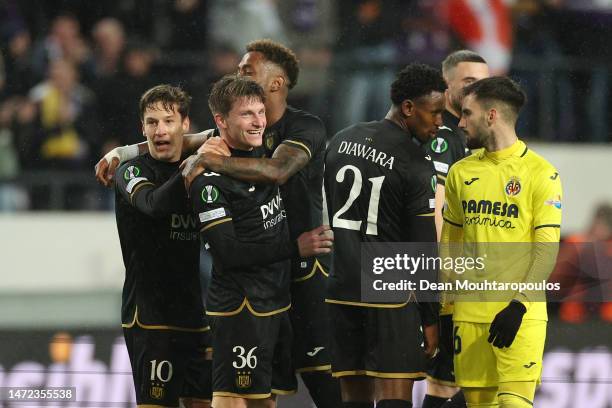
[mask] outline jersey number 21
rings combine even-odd
[[[351,206],[361,193],[362,187],[362,176],[361,172],[357,167],[350,165],[345,165],[340,169],[336,175],[336,181],[340,183],[344,182],[346,172],[350,171],[354,173],[353,183],[350,189],[348,198],[344,205],[333,215],[332,226],[336,228],[341,228],[360,231],[363,220],[353,220],[342,218],[341,217]],[[381,176],[368,179],[372,184],[368,208],[366,235],[378,235],[377,229],[378,211],[380,192],[385,176]]]

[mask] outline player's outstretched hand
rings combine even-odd
[[[330,253],[333,243],[333,232],[329,225],[323,225],[309,231],[303,233],[297,238],[299,251],[301,257],[309,257],[321,254]]]
[[[526,312],[526,307],[521,302],[515,301],[511,301],[507,306],[496,315],[489,329],[489,333],[488,342],[499,348],[510,347],[514,340],[522,322],[523,316]]]
[[[118,153],[118,148],[114,148],[105,155],[95,166],[95,176],[97,181],[104,186],[109,187],[112,185],[114,175],[116,170],[120,163],[120,156]]]
[[[432,358],[435,357],[439,350],[438,348],[439,342],[439,332],[438,323],[436,323],[428,326],[424,326],[424,331],[423,329],[425,340],[425,353],[428,358]]]
[[[225,142],[221,137],[209,137],[204,144],[198,148],[197,153],[210,153],[217,154],[223,156],[232,156],[228,146]]]

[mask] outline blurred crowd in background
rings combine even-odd
[[[519,134],[524,139],[554,142],[609,143],[612,139],[612,115],[607,114],[611,103],[612,41],[612,2],[587,0],[147,0],[0,0],[0,211],[25,210],[111,210],[112,192],[94,184],[92,167],[102,155],[115,146],[143,141],[138,109],[139,96],[158,82],[182,85],[193,97],[192,132],[214,126],[206,102],[211,84],[225,73],[235,72],[247,42],[260,38],[270,38],[290,46],[299,56],[301,71],[297,86],[290,92],[289,103],[319,115],[327,125],[328,136],[355,122],[381,119],[389,108],[389,86],[400,66],[416,61],[439,67],[447,53],[465,47],[484,55],[494,74],[508,74],[521,83],[530,99],[520,118]],[[612,207],[605,204],[596,210],[589,230],[568,238],[574,242],[612,241]],[[586,303],[579,297],[559,311],[564,320],[579,323],[593,314],[612,322],[612,304]],[[576,281],[579,253],[563,253],[566,262],[553,275],[553,280],[569,282],[567,288],[589,284]],[[612,261],[612,248],[606,254]]]
[[[44,0],[0,0],[0,209],[109,209],[109,201],[80,192],[98,158],[114,146],[143,141],[138,112],[138,97],[151,86],[163,82],[181,85],[193,95],[192,130],[197,131],[213,126],[207,105],[207,96],[211,83],[227,72],[234,72],[248,41],[267,37],[286,44],[297,52],[301,66],[300,79],[289,97],[291,104],[319,115],[326,122],[329,138],[340,129],[355,122],[382,118],[389,106],[388,88],[399,67],[417,60],[437,67],[448,53],[459,48],[470,48],[482,54],[496,74],[509,74],[522,83],[531,99],[521,118],[520,131],[522,138],[569,142],[609,142],[612,138],[612,116],[607,114],[610,97],[610,67],[612,63],[612,3],[592,0],[275,0]],[[60,194],[52,192],[59,182]],[[44,176],[52,169],[54,177]]]

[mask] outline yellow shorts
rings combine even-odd
[[[454,345],[455,349],[454,362],[456,382],[459,387],[497,387],[499,383],[517,381],[540,381],[547,322],[538,320],[524,320],[512,345],[508,348],[498,348],[487,342],[490,323],[454,322]]]

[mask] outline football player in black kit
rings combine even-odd
[[[159,85],[145,92],[140,101],[140,112],[143,130],[150,152],[127,162],[116,171],[116,219],[126,272],[122,303],[122,327],[131,363],[138,407],[179,407],[179,397],[187,407],[209,407],[211,395],[211,362],[205,359],[206,349],[209,345],[209,327],[206,321],[200,290],[199,275],[199,234],[179,169],[183,134],[189,127],[189,107],[191,98],[181,89],[167,85]]]
[[[289,286],[291,281],[290,258],[307,257],[330,252],[331,238],[325,233],[330,227],[322,226],[301,234],[295,239],[290,239],[286,213],[277,184],[242,181],[210,171],[196,177],[190,189],[195,212],[199,221],[202,238],[208,245],[213,257],[213,271],[207,302],[207,312],[211,319],[213,330],[213,407],[218,408],[241,406],[274,406],[274,394],[286,394],[295,390],[295,379],[290,357],[291,327],[287,311],[292,307]],[[265,153],[260,148],[266,123],[265,98],[263,89],[251,79],[228,75],[213,86],[209,101],[221,138],[229,148],[233,157],[259,157]]]
[[[442,74],[448,86],[446,93],[446,108],[443,114],[443,124],[433,140],[425,142],[423,146],[432,158],[436,171],[438,183],[436,193],[436,225],[439,239],[442,226],[442,210],[445,199],[445,182],[449,167],[469,154],[464,133],[458,126],[461,114],[461,105],[464,88],[472,83],[489,76],[489,69],[484,59],[475,52],[468,50],[459,50],[448,55],[442,64]],[[427,393],[423,402],[423,408],[461,408],[466,406],[462,393],[455,384],[453,361],[453,338],[452,305],[443,305],[440,314],[440,333],[439,352],[434,359],[432,368],[428,372],[427,380],[428,384]]]
[[[256,40],[247,45],[245,54],[238,68],[238,75],[251,77],[264,88],[266,95],[266,114],[268,126],[264,135],[265,159],[237,157],[223,157],[229,153],[223,141],[218,138],[209,138],[211,131],[186,136],[186,151],[195,151],[207,140],[202,153],[188,159],[184,172],[188,184],[206,169],[246,181],[279,184],[287,213],[291,237],[295,239],[299,234],[320,225],[322,221],[322,195],[323,161],[327,133],[320,118],[287,105],[288,92],[296,85],[299,73],[298,61],[294,53],[286,47],[270,40]],[[334,408],[341,404],[338,382],[330,374],[327,313],[324,302],[326,278],[329,270],[329,262],[326,256],[303,258],[297,257],[292,260],[292,306],[290,313],[294,331],[293,356],[295,370],[300,374],[318,408]],[[109,170],[122,160],[126,147],[119,147],[108,153],[96,166],[96,177],[102,184],[109,185]],[[129,146],[130,151],[136,154],[147,146]],[[222,152],[218,156],[212,152]]]
[[[287,105],[287,95],[297,82],[299,71],[297,59],[291,50],[270,40],[258,40],[247,45],[247,51],[239,65],[239,75],[252,78],[263,87],[266,94],[266,115],[268,126],[263,136],[263,142],[266,159],[258,158],[230,157],[208,153],[202,153],[189,159],[187,171],[189,179],[206,169],[248,182],[279,184],[288,219],[290,235],[294,240],[303,232],[314,228],[322,224],[322,197],[323,165],[326,137],[324,125],[318,117]],[[291,260],[292,282],[291,286],[292,306],[289,312],[294,332],[292,351],[294,368],[301,376],[318,408],[332,408],[341,405],[338,382],[329,375],[330,367],[327,313],[324,301],[326,276],[329,270],[329,261],[327,256],[307,257],[295,257]],[[225,143],[218,138],[210,138],[203,147],[202,151],[207,152],[207,146],[217,147]]]
[[[330,308],[330,318],[333,322],[331,343],[333,375],[340,378],[344,408],[373,408],[375,400],[378,408],[411,408],[413,379],[425,377],[427,358],[433,356],[437,347],[438,313],[437,303],[378,303],[364,303],[361,299],[361,242],[436,242],[434,214],[435,171],[430,159],[422,149],[420,140],[433,138],[442,122],[446,84],[438,71],[425,65],[411,64],[401,71],[391,87],[392,106],[384,120],[353,125],[337,133],[328,145],[325,161],[325,189],[329,213],[335,237],[334,262],[328,285],[327,298]]]

